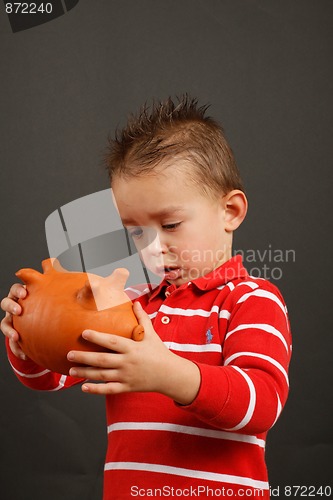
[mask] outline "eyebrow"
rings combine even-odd
[[[176,215],[179,213],[184,212],[184,207],[180,206],[170,206],[165,209],[149,214],[151,218],[156,218]],[[131,219],[127,219],[125,217],[122,221],[123,225],[136,225],[135,221]]]

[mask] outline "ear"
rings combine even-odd
[[[230,232],[235,231],[240,225],[243,221],[246,215],[247,211],[248,204],[246,196],[244,192],[240,190],[232,190],[224,196],[223,200],[224,204],[225,216],[224,223],[225,221],[225,231]]]

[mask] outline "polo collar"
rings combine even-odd
[[[220,266],[206,275],[193,280],[178,287],[169,284],[165,279],[160,283],[158,287],[154,290],[149,298],[149,301],[153,299],[163,292],[165,296],[165,291],[168,287],[172,287],[180,289],[185,288],[191,283],[199,290],[204,291],[214,289],[236,279],[245,278],[249,275],[243,265],[242,256],[240,255],[236,255]]]

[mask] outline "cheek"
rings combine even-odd
[[[190,237],[183,242],[184,243],[177,248],[177,256],[185,263],[191,264],[194,266],[202,264],[210,265],[220,260],[223,256],[223,250],[220,239],[213,230],[206,231],[196,235],[196,237]]]

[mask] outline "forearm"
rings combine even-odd
[[[265,432],[273,425],[282,410],[288,394],[288,385],[284,377],[280,377],[275,373],[269,373],[265,369],[253,368],[241,368],[237,366],[215,366],[199,364],[201,376],[201,385],[197,396],[192,403],[184,408],[202,420],[220,429],[232,431],[238,431],[248,434],[257,434]]]
[[[30,359],[23,360],[14,355],[10,348],[8,339],[6,339],[6,345],[8,360],[17,378],[22,384],[31,389],[45,391],[55,391],[72,386],[81,382],[80,380],[60,374],[52,372],[38,365]]]

